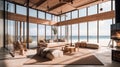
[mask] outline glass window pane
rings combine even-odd
[[[76,10],[77,11],[72,11],[72,19],[79,17],[78,16],[78,11]]]
[[[40,11],[38,13],[38,18],[46,19],[45,18],[45,13]]]
[[[65,21],[65,16],[63,15],[61,15],[61,21]]]
[[[80,41],[86,41],[87,43],[87,23],[85,21],[84,23],[80,23]]]
[[[78,24],[73,24],[72,27],[72,43],[74,43],[78,41]]]
[[[29,7],[29,16],[36,17],[37,17],[37,10],[31,9]]]
[[[60,39],[60,32],[61,34],[60,29],[60,25],[58,28],[58,39]]]
[[[79,12],[79,17],[83,17],[86,16],[86,8],[82,8],[84,9],[80,9]]]
[[[113,4],[113,10],[115,10],[115,0],[112,0]]]
[[[39,32],[39,38],[38,36],[39,40],[41,40],[45,39],[45,25],[39,25],[39,27],[38,32],[39,30],[38,34]]]
[[[62,37],[60,37],[65,39],[65,26],[61,26],[62,30]]]
[[[66,13],[66,20],[70,20],[70,13]]]
[[[31,40],[32,38],[32,43],[29,43],[31,49],[32,48],[37,47],[37,24],[30,23],[29,26],[29,39]]]
[[[68,25],[68,42],[71,43],[71,37],[72,39],[71,34],[71,25]]]
[[[91,21],[93,22],[89,22],[89,29],[88,27],[89,31],[88,29],[89,33],[89,42],[96,43],[97,43],[97,21]]]
[[[46,40],[49,39],[51,39],[51,26],[46,26]]]
[[[97,13],[97,5],[93,5],[95,6],[90,6],[88,9],[88,15],[98,14]]]
[[[8,12],[10,12],[14,13],[15,11],[14,5],[15,7],[15,5],[11,3],[8,3]]]
[[[111,1],[109,1],[99,4],[99,13],[110,11],[111,11]]]
[[[20,14],[25,15],[27,14],[26,9],[26,7],[21,6],[17,5],[16,8],[16,13]]]
[[[53,21],[57,22],[59,21],[57,21],[58,17],[58,16],[53,15],[53,18],[52,16]]]
[[[46,18],[47,20],[51,20],[51,14],[46,13]]]
[[[109,20],[105,20],[99,21],[99,42],[101,46],[108,46],[108,44],[110,40],[110,25],[112,24],[112,20],[110,18]]]
[[[58,18],[58,22],[60,22],[60,17],[58,15],[57,20]]]
[[[15,42],[15,35],[14,37],[15,33],[15,22],[10,20],[8,20],[8,30],[7,34],[9,34],[7,36],[8,40],[6,40],[8,45],[9,46],[5,46],[10,50],[13,50],[13,46],[12,48],[13,44],[14,40]]]

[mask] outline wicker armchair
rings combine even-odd
[[[28,50],[27,49],[26,46],[27,45],[22,43],[19,41],[15,41],[17,42],[13,42],[14,52],[15,55],[15,52],[19,52],[20,55],[24,55],[24,51]]]
[[[40,40],[38,43],[38,47],[47,47],[47,45],[45,41],[44,40]]]

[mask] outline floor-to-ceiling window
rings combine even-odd
[[[87,43],[87,23],[85,21],[84,23],[80,23],[80,41],[86,41]]]
[[[82,24],[81,22],[79,26],[80,30],[79,28],[80,38],[79,36],[81,42],[82,41],[87,41],[87,22],[83,22]],[[84,9],[80,9],[79,12],[79,17],[83,17],[86,16],[86,8],[82,8]]]
[[[89,22],[89,28],[88,26],[89,36],[89,42],[97,43],[97,21],[91,21],[93,22]]]
[[[112,19],[107,19],[109,20],[99,20],[99,40],[100,46],[108,46],[108,45],[110,41],[110,26],[112,23],[113,22]],[[99,4],[99,11],[97,12],[101,13],[105,12],[110,11],[113,9],[114,9],[114,7],[111,2],[112,1],[109,1]],[[114,3],[113,2],[113,4],[114,4]],[[111,6],[112,6],[112,7],[111,8]]]
[[[15,40],[15,21],[12,21],[7,19],[8,17],[6,16],[8,16],[6,12],[6,15],[5,26],[6,24],[5,29],[5,35],[4,33],[5,37],[5,46],[8,50],[9,48],[9,51],[13,50],[13,43]],[[7,2],[5,3],[6,7],[5,5],[6,10],[5,8],[6,11],[14,13],[15,12],[14,8],[15,10],[14,5],[14,4]]]
[[[72,38],[71,33],[72,32],[71,29],[71,25],[68,25],[68,42],[71,43],[72,42]]]
[[[46,40],[52,39],[51,38],[51,26],[47,25],[46,26]]]
[[[29,42],[30,48],[36,47],[37,45],[37,23],[29,22]],[[33,9],[29,9],[29,16],[33,17],[37,17],[37,11]]]
[[[61,38],[64,39],[65,39],[65,26],[61,26]]]
[[[67,31],[66,29],[67,33],[67,41],[70,42],[71,42],[70,35],[71,37],[71,31],[70,33],[71,29],[70,31],[70,25],[67,25]],[[66,20],[70,20],[70,12],[68,13],[66,13]]]
[[[72,43],[78,42],[78,24],[73,24],[72,27]]]
[[[7,40],[7,44],[9,44],[7,46],[9,50],[13,50],[13,43],[15,40],[15,22],[10,20],[8,20],[9,24],[8,22],[8,33],[7,38],[8,36]]]
[[[61,29],[60,31],[60,26],[58,26],[58,39],[60,39]]]
[[[106,20],[103,20],[99,21],[99,40],[100,46],[108,46],[110,39],[110,25],[112,24],[112,20],[110,19]]]
[[[43,25],[39,24],[38,31],[39,31],[38,34],[38,40],[45,40],[45,25]]]
[[[20,40],[21,42],[25,42],[26,44],[27,40],[27,22],[17,21],[15,21],[15,28],[16,26],[15,32],[15,36],[16,40]],[[27,15],[26,7],[20,6],[21,5],[16,5],[16,7],[14,6],[16,8],[15,12],[17,13],[15,14]]]
[[[72,24],[72,35],[71,33],[72,37],[72,43],[74,43],[78,41],[78,24]],[[72,11],[72,19],[78,18],[78,11],[76,10],[74,11]]]
[[[29,23],[29,42],[30,48],[36,47],[37,45],[37,24]]]
[[[97,43],[97,21],[92,21],[88,22],[88,41],[90,42]],[[97,14],[97,5],[93,5],[93,6],[88,7],[88,15],[92,15]]]

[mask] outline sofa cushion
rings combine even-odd
[[[84,42],[79,42],[75,43],[75,47],[80,47],[89,48],[98,49],[99,47],[100,46],[96,43],[90,43],[86,42],[82,41]]]
[[[87,43],[87,48],[98,49],[99,48],[98,44],[91,43]]]

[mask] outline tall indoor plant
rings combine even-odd
[[[58,31],[56,27],[53,27],[52,30],[54,35],[54,39],[57,39],[57,35]]]

